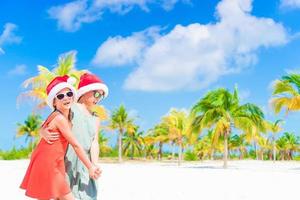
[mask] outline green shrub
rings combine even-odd
[[[188,150],[188,152],[187,150],[184,154],[184,160],[189,161],[193,161],[198,160],[198,159],[197,155],[193,152]]]
[[[118,148],[115,147],[113,148],[108,151],[101,153],[100,152],[100,157],[109,157],[113,158],[114,157],[118,157]]]
[[[17,149],[14,147],[10,150],[6,151],[2,151],[0,154],[1,159],[5,160],[9,160],[24,159],[28,158],[30,153],[31,153],[31,148],[25,148]]]

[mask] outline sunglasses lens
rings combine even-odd
[[[73,97],[73,92],[69,91],[71,92],[68,92],[65,94],[69,97]]]
[[[94,91],[94,96],[95,98],[99,98],[101,95],[97,90],[95,93]]]
[[[58,94],[57,97],[57,99],[62,100],[64,98],[64,94]]]

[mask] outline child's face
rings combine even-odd
[[[74,95],[72,91],[68,88],[64,88],[59,92],[57,93],[53,103],[54,107],[59,110],[65,110],[70,109],[72,104],[74,101]]]
[[[83,99],[83,103],[87,105],[88,106],[92,106],[97,104],[104,96],[104,92],[101,90],[92,90],[94,91],[90,91],[86,93],[82,96]]]

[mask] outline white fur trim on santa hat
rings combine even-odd
[[[76,99],[76,95],[77,93],[74,87],[70,84],[66,82],[61,82],[63,83],[60,83],[53,87],[48,95],[47,99],[47,103],[50,107],[50,108],[54,109],[53,105],[53,101],[56,96],[58,92],[65,88],[70,88],[73,93],[74,99]]]
[[[105,99],[108,95],[108,88],[105,84],[101,83],[94,83],[81,87],[82,88],[78,89],[77,94],[77,98],[78,100],[81,96],[90,91],[97,90],[103,90],[104,92],[104,97]]]
[[[76,78],[75,78],[71,76],[71,78],[70,76],[67,80],[67,84],[68,83],[72,85],[74,85],[76,82]]]

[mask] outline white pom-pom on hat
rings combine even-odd
[[[72,85],[75,85],[76,81],[76,78],[75,78],[71,76],[71,78],[70,76],[67,80],[67,84],[68,83]]]

